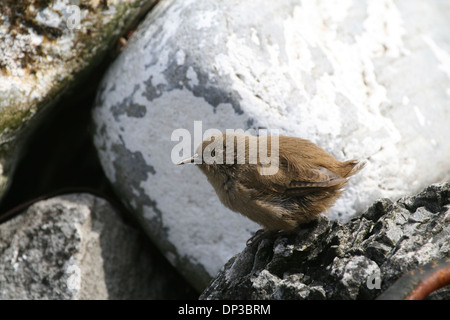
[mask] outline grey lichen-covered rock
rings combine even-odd
[[[250,246],[230,260],[202,294],[200,299],[374,299],[406,272],[435,260],[450,258],[450,183],[430,185],[416,196],[404,197],[394,203],[386,199],[378,200],[363,215],[344,224],[323,219],[304,227],[291,236],[275,235],[263,239],[260,243]],[[432,296],[437,299],[450,299],[450,291],[444,290]]]
[[[442,1],[398,0],[327,1],[315,0],[271,1],[166,0],[159,3],[134,34],[126,49],[110,68],[99,91],[94,113],[95,141],[105,173],[121,198],[139,218],[148,233],[170,260],[197,288],[202,289],[226,261],[245,246],[245,242],[258,227],[253,223],[223,207],[202,173],[193,166],[175,167],[178,155],[172,156],[173,148],[184,139],[194,149],[208,129],[279,129],[281,134],[305,138],[313,141],[339,159],[368,159],[366,169],[353,178],[344,194],[330,211],[330,218],[348,219],[365,210],[378,198],[395,198],[416,192],[431,183],[446,181],[450,172],[448,135],[450,136],[448,96],[450,62],[449,9]],[[171,136],[178,129],[188,130],[190,137]],[[202,121],[202,127],[195,127],[194,121]]]
[[[74,85],[85,79],[90,70],[101,62],[107,52],[115,43],[120,35],[135,22],[137,17],[147,11],[157,0],[115,0],[101,1],[79,0],[44,1],[29,0],[25,1],[0,1],[0,200],[14,170],[27,136],[31,134],[30,130],[43,120],[48,109],[55,104],[60,96]]]
[[[148,247],[148,243],[139,231],[124,223],[114,208],[103,199],[87,194],[74,194],[53,198],[35,203],[20,215],[0,225],[0,299],[147,299],[186,298],[186,284],[182,281],[178,284],[174,281],[181,278],[171,269],[167,268],[168,264],[155,250]]]

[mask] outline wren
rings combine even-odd
[[[282,230],[289,233],[301,224],[308,223],[318,218],[330,208],[341,194],[349,178],[363,168],[364,164],[355,160],[339,161],[315,144],[307,140],[295,137],[283,136],[254,136],[237,133],[222,133],[205,140],[197,147],[195,155],[177,164],[195,163],[206,176],[222,203],[231,210],[241,213],[262,226],[266,230],[271,231]],[[264,153],[260,152],[262,146],[266,147],[268,157],[263,157]],[[268,159],[273,161],[268,164]]]

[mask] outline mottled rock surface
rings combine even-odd
[[[33,129],[44,121],[61,95],[72,89],[75,84],[85,81],[91,70],[103,60],[106,54],[116,43],[119,36],[131,27],[139,15],[147,11],[157,1],[153,0],[110,0],[106,1],[72,0],[50,1],[28,0],[24,1],[0,1],[0,200],[5,188],[9,187],[9,181],[22,154],[29,136],[36,134]]]
[[[96,127],[95,142],[105,172],[120,197],[139,218],[148,233],[170,260],[199,289],[203,289],[224,263],[245,246],[245,242],[258,227],[253,223],[221,205],[214,191],[200,171],[193,166],[174,166],[176,162],[190,155],[208,129],[277,129],[283,134],[312,140],[340,160],[368,159],[367,168],[351,179],[346,191],[330,212],[330,218],[346,220],[364,211],[378,198],[395,199],[405,194],[411,194],[432,183],[446,181],[450,173],[449,117],[450,53],[450,8],[445,1],[397,0],[328,1],[318,0],[257,1],[167,0],[159,2],[134,34],[126,48],[108,71],[99,91],[93,116]],[[174,149],[181,141],[189,146],[179,153]],[[196,127],[194,121],[202,121]]]
[[[363,215],[344,224],[323,219],[304,227],[291,236],[273,235],[247,248],[230,260],[202,294],[200,299],[375,299],[405,273],[438,259],[450,258],[450,183],[431,185],[415,196],[404,197],[394,203],[386,199],[375,202]],[[450,290],[441,290],[432,296],[436,299],[450,299]]]
[[[0,225],[0,299],[170,299],[195,297],[192,290],[155,249],[150,246],[141,232],[123,222],[116,210],[103,199],[86,194],[74,194],[53,198],[35,203],[20,215]]]

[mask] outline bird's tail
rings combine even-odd
[[[344,179],[345,178],[349,177],[355,174],[364,168],[367,162],[365,160],[361,161],[355,160],[344,161],[345,167],[346,165],[349,169],[349,171],[344,175]]]

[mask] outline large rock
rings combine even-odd
[[[77,84],[84,81],[95,66],[101,63],[107,53],[116,43],[119,36],[131,27],[139,16],[148,10],[155,0],[92,1],[64,0],[60,1],[0,1],[0,186],[0,200],[5,189],[9,187],[18,161],[26,150],[28,137],[36,135],[36,127],[46,122],[60,96],[69,91]]]
[[[175,272],[156,250],[152,249],[140,232],[124,223],[115,209],[106,201],[88,194],[74,194],[53,198],[35,203],[20,215],[0,225],[0,299],[150,299],[193,298],[192,292],[181,277]]]
[[[330,217],[347,220],[381,197],[395,198],[450,176],[449,110],[450,65],[449,8],[442,1],[396,0],[376,0],[341,2],[292,0],[288,1],[173,1],[160,2],[138,30],[127,48],[110,69],[99,92],[94,117],[96,127],[95,140],[105,172],[123,200],[141,220],[148,233],[172,262],[199,288],[203,287],[229,257],[240,250],[258,226],[223,207],[203,175],[195,167],[175,166],[171,155],[180,138],[171,134],[177,129],[189,130],[193,149],[206,129],[279,129],[282,134],[297,136],[312,140],[341,160],[355,158],[368,160],[367,168],[351,180],[345,193],[330,212]],[[202,128],[194,129],[194,120],[202,120]]]
[[[250,246],[230,260],[216,278],[202,294],[200,299],[373,299],[377,297],[407,271],[413,270],[428,263],[450,257],[450,183],[438,185],[432,185],[417,195],[403,198],[394,203],[387,199],[380,200],[374,203],[366,213],[344,225],[336,221],[332,222],[326,219],[306,226],[296,234],[289,236],[281,235],[264,238],[260,243]],[[450,290],[443,290],[432,297],[436,299],[450,299]]]

